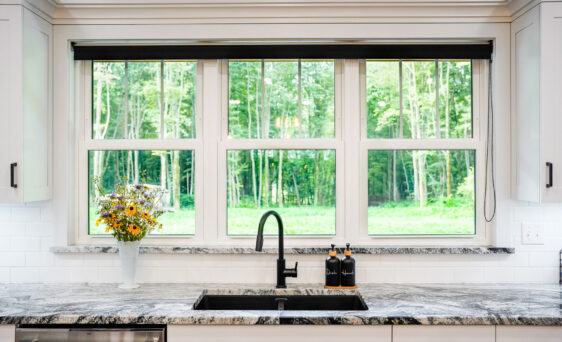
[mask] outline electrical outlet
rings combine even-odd
[[[528,223],[524,222],[522,225],[522,244],[529,245],[540,245],[544,244],[542,236],[542,228],[540,224],[536,223]]]

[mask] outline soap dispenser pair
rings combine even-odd
[[[355,282],[355,260],[351,256],[350,243],[347,243],[344,253],[344,257],[340,260],[337,256],[335,248],[335,244],[331,244],[331,249],[328,257],[325,262],[326,276],[325,283],[325,287],[332,288],[332,287],[347,288],[352,288],[356,287]]]

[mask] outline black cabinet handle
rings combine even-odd
[[[11,187],[16,188],[17,188],[17,184],[15,182],[15,169],[17,165],[17,163],[11,163],[10,167],[11,173]]]
[[[553,185],[553,164],[550,162],[546,162],[546,165],[548,169],[548,181],[546,185],[546,188],[551,188]]]

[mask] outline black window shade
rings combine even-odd
[[[129,60],[194,59],[295,59],[299,58],[308,59],[406,59],[490,59],[493,51],[493,42],[479,43],[418,44],[336,44],[248,45],[110,45],[74,45],[74,60]]]

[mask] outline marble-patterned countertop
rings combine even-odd
[[[245,291],[262,294],[323,294],[327,292],[318,284],[292,286],[286,290],[274,290],[272,285],[259,285],[144,284],[136,290],[119,290],[116,284],[0,284],[0,324],[220,324],[224,325],[287,324],[338,324],[361,325],[394,324],[463,325],[553,325],[562,326],[562,286],[557,285],[491,284],[464,285],[374,284],[361,284],[357,290],[369,307],[367,311],[199,311],[191,309],[203,290],[214,291]]]
[[[373,255],[392,254],[467,254],[480,255],[503,254],[511,254],[515,253],[515,249],[511,247],[473,247],[469,246],[447,247],[410,247],[412,246],[394,247],[353,246],[352,250],[354,254],[369,254]],[[266,247],[260,252],[255,251],[255,247],[240,247],[218,246],[211,247],[191,246],[147,246],[141,245],[140,249],[140,253],[145,254],[249,254],[278,254],[278,248],[272,247]],[[93,254],[118,253],[118,247],[115,245],[78,245],[76,246],[55,246],[50,248],[50,252],[62,254]],[[284,247],[284,254],[292,254],[327,255],[330,249],[329,247]],[[343,254],[345,248],[341,247],[335,249],[339,254]]]

